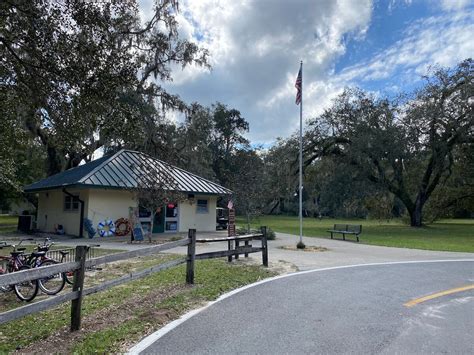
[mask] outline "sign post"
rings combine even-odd
[[[229,212],[228,231],[228,235],[229,237],[234,236],[236,235],[235,220],[235,209],[231,208],[229,208]],[[228,250],[233,250],[233,241],[229,240],[228,243]],[[231,262],[232,260],[232,255],[229,255],[228,258],[228,262]]]
[[[235,209],[231,208],[233,209],[229,209],[229,213],[228,230],[228,236],[234,236],[236,235],[235,218]]]
[[[131,242],[136,241],[143,241],[144,239],[144,232],[141,225],[139,217],[139,211],[138,207],[130,207],[129,210],[129,214],[130,222],[132,226],[131,237]]]

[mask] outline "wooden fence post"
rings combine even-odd
[[[262,262],[265,267],[268,267],[268,257],[267,238],[267,228],[266,226],[262,226],[261,228],[261,232],[263,236],[262,239]]]
[[[233,241],[229,240],[228,243],[228,251],[234,250],[233,249],[233,245],[234,245]],[[228,256],[228,262],[232,262],[232,254],[231,254],[229,255]]]
[[[194,284],[194,267],[195,259],[196,237],[196,229],[189,229],[188,234],[189,243],[188,246],[186,262],[186,283],[189,284]]]
[[[74,273],[73,292],[78,291],[79,295],[77,299],[72,300],[71,307],[71,331],[75,331],[80,330],[81,324],[81,315],[82,293],[84,284],[85,270],[85,263],[87,254],[89,247],[87,246],[77,246],[75,252],[75,261],[80,263],[79,269],[75,270]]]
[[[237,253],[235,254],[235,258],[236,260],[240,258],[239,257],[238,250],[240,246],[240,244],[239,240],[235,240],[235,249]]]

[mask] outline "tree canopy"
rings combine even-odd
[[[473,60],[466,60],[451,70],[437,70],[432,77],[427,77],[425,86],[414,94],[394,102],[384,98],[379,98],[357,89],[349,89],[336,99],[332,107],[321,116],[312,121],[310,130],[307,135],[309,142],[306,147],[307,156],[306,165],[311,164],[324,156],[332,156],[343,166],[355,167],[358,175],[394,194],[404,205],[410,216],[411,226],[421,226],[423,208],[437,187],[444,184],[452,175],[453,167],[456,163],[454,156],[455,149],[474,144],[473,137],[474,118],[473,114],[474,92]]]
[[[197,102],[188,104],[162,86],[173,79],[173,68],[194,65],[208,67],[208,52],[191,41],[180,39],[177,22],[178,6],[175,0],[155,0],[151,17],[147,20],[140,17],[138,0],[99,1],[9,0],[0,2],[0,137],[0,208],[8,200],[21,194],[21,187],[42,177],[60,172],[92,159],[92,154],[100,148],[105,154],[125,147],[141,151],[226,186],[234,191],[237,211],[248,216],[260,213],[296,213],[298,200],[298,136],[277,139],[269,149],[259,149],[245,137],[251,126],[238,109],[219,102],[207,107]],[[455,215],[472,212],[474,204],[473,121],[474,92],[473,61],[469,58],[450,69],[436,69],[428,75],[420,89],[411,94],[402,94],[394,100],[353,88],[346,89],[321,116],[311,119],[304,138],[305,165],[303,198],[305,215],[389,218],[407,213],[412,226],[420,226],[424,219],[429,220],[451,213]],[[185,120],[176,122],[166,119],[168,110],[180,111]],[[161,197],[151,205],[162,204]]]
[[[190,63],[207,66],[207,51],[190,42],[179,38],[176,19],[177,2],[169,0],[155,2],[151,19],[145,22],[140,19],[138,1],[48,1],[38,0],[18,1],[1,1],[0,8],[0,78],[4,110],[8,115],[7,119],[29,132],[32,137],[44,147],[47,154],[47,171],[49,175],[78,165],[81,160],[89,160],[96,149],[112,142],[124,142],[129,138],[130,132],[141,126],[144,111],[148,111],[148,117],[158,118],[163,108],[185,109],[186,105],[176,96],[165,91],[160,83],[171,79],[171,64],[178,64],[184,67]]]

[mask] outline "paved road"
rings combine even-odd
[[[162,336],[143,352],[165,354],[213,353],[278,354],[286,353],[367,354],[426,354],[430,353],[465,354],[474,354],[474,289],[439,297],[418,304],[410,308],[403,305],[407,302],[432,293],[474,284],[474,261],[452,262],[415,263],[363,266],[307,272],[281,278],[246,289],[212,305]]]

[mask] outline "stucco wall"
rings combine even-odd
[[[129,207],[136,206],[136,203],[131,192],[121,190],[89,189],[89,202],[87,212],[87,218],[92,220],[94,228],[96,229],[99,222],[106,219],[110,219],[115,222],[119,217],[129,218]]]
[[[114,221],[121,217],[129,218],[129,207],[136,206],[136,202],[131,193],[127,191],[98,189],[80,190],[72,190],[67,190],[74,194],[78,194],[81,199],[85,201],[85,209],[84,218],[88,218],[92,220],[94,228],[97,228],[97,224],[105,219],[111,219]],[[63,224],[66,234],[79,235],[79,225],[80,211],[64,211],[64,193],[60,190],[51,190],[47,192],[39,192],[38,209],[37,228],[43,231],[50,232],[54,232],[54,224]],[[214,231],[216,227],[216,210],[217,196],[196,195],[193,204],[188,201],[180,202],[178,212],[179,217],[178,228],[179,232],[186,232],[192,228],[198,231]],[[208,213],[197,213],[197,199],[204,199],[208,200]],[[82,236],[88,236],[85,230]]]
[[[65,194],[59,189],[55,190],[51,190],[38,193],[38,200],[37,227],[40,231],[50,232],[54,232],[54,224],[63,225],[66,234],[75,235],[79,235],[80,219],[80,206],[78,211],[64,211],[64,198]],[[80,190],[68,189],[67,191],[75,195],[79,195],[80,199],[84,200],[85,204],[85,216],[88,206],[88,190]]]
[[[195,229],[198,231],[216,231],[216,210],[217,196],[206,196],[196,195],[193,203],[186,201],[180,203],[179,212],[179,232],[186,232],[190,229]],[[204,199],[208,200],[208,213],[197,213],[197,199]]]

